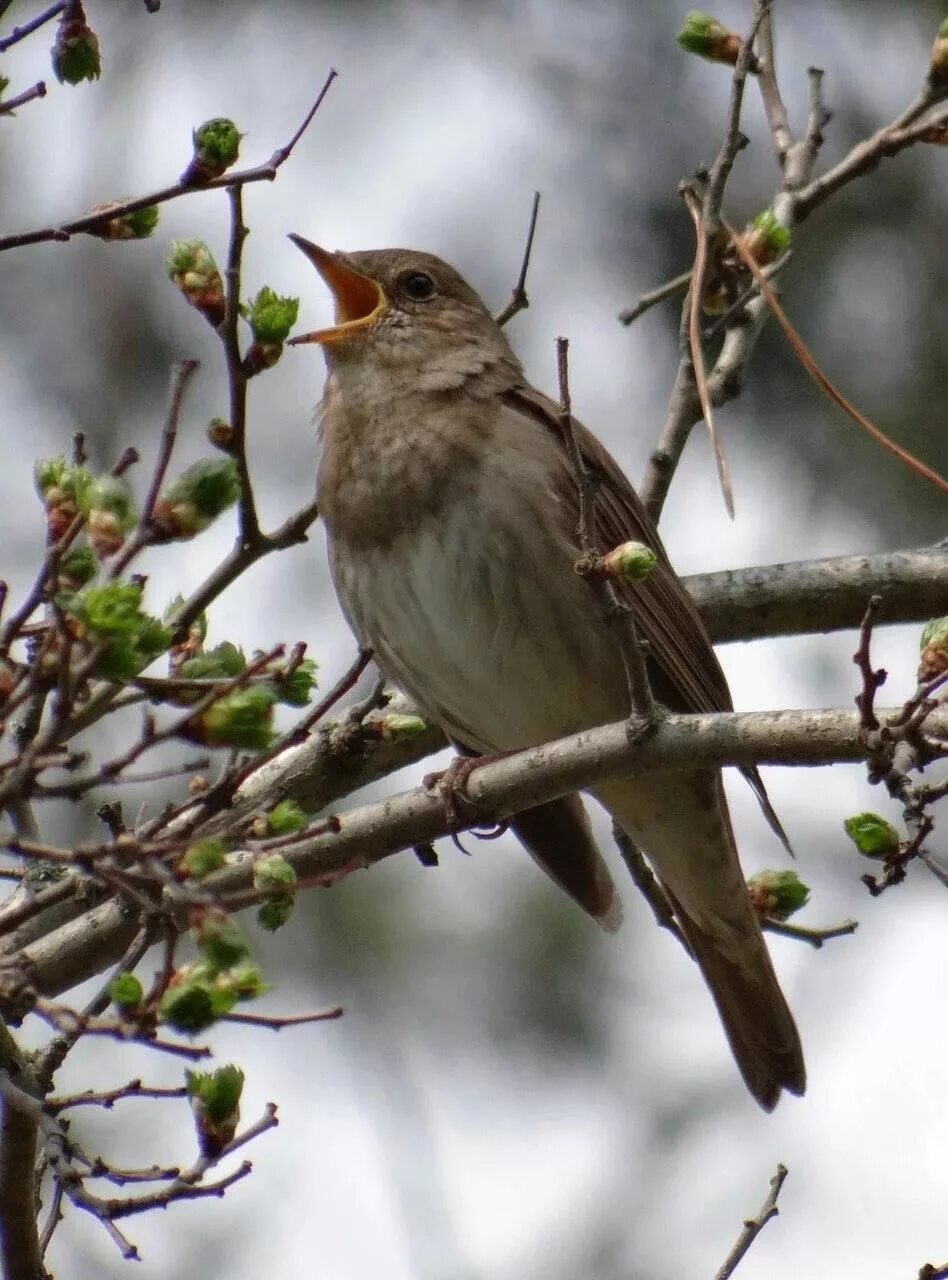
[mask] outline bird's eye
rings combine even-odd
[[[424,272],[418,271],[409,271],[399,281],[400,290],[409,298],[418,301],[425,301],[433,297],[436,291],[435,283],[431,276]]]

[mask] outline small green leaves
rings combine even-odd
[[[246,959],[249,954],[249,947],[235,922],[221,910],[209,909],[193,927],[192,931],[208,970],[215,975]]]
[[[240,1103],[245,1076],[242,1070],[234,1064],[228,1064],[208,1073],[186,1071],[186,1087],[195,1122],[199,1146],[204,1158],[217,1158],[234,1137],[240,1116]]]
[[[263,890],[274,890],[285,893],[294,891],[297,883],[296,872],[289,862],[279,853],[273,853],[258,859],[253,866],[254,887]],[[291,830],[300,829],[294,826]]]
[[[99,568],[98,558],[89,546],[82,544],[69,549],[59,560],[57,584],[61,590],[76,591],[94,578]]]
[[[87,520],[88,535],[91,546],[98,556],[107,556],[119,550],[123,544],[125,535],[135,523],[137,517],[129,488],[123,480],[110,474],[98,478],[84,490],[79,506]]]
[[[717,19],[704,11],[691,11],[686,16],[676,38],[685,51],[712,61],[734,66],[740,53],[743,42],[740,36],[729,30]],[[756,70],[756,59],[752,59],[752,70]]]
[[[305,827],[308,821],[308,817],[296,802],[290,799],[286,799],[278,804],[265,815],[266,823],[266,833],[270,835],[286,835],[295,833]],[[258,869],[268,860],[264,859],[255,864],[255,876]],[[291,883],[295,884],[295,872],[293,876]]]
[[[287,922],[294,906],[297,881],[296,871],[280,853],[273,853],[259,859],[253,864],[254,887],[271,892],[271,897],[258,908],[257,919],[261,927],[272,932]],[[305,825],[305,817],[294,804],[293,809],[304,819],[301,825]],[[269,816],[272,822],[276,809]]]
[[[93,482],[93,476],[86,467],[69,463],[63,455],[39,459],[34,466],[34,478],[37,490],[45,505],[48,531],[51,540],[59,540],[68,529],[79,512],[86,490]]]
[[[296,666],[289,675],[275,678],[273,687],[279,701],[285,705],[296,707],[303,707],[309,705],[316,682],[317,664],[315,660],[303,658]]]
[[[872,858],[883,859],[897,852],[900,844],[899,834],[893,826],[879,815],[871,812],[865,812],[843,820],[844,829],[862,855]]]
[[[79,637],[86,638],[94,645],[105,646],[96,668],[97,674],[118,679],[131,677],[138,674],[169,646],[170,634],[158,620],[143,612],[141,606],[143,593],[140,584],[113,582],[100,585],[89,585],[74,593],[62,592],[55,599],[64,612],[76,620]]]
[[[300,298],[280,296],[268,286],[264,286],[246,309],[246,317],[251,327],[254,339],[262,343],[281,343],[285,342],[297,320]]]
[[[296,902],[293,898],[275,898],[262,903],[257,912],[257,921],[261,928],[273,933],[287,923],[291,916]]]
[[[372,727],[378,731],[383,739],[391,741],[415,738],[426,732],[428,727],[424,719],[416,715],[411,715],[388,713],[372,721]]]
[[[249,377],[275,365],[282,353],[283,345],[296,322],[299,308],[299,298],[280,296],[268,286],[264,286],[249,304],[241,308],[241,312],[250,324],[254,340],[244,360],[244,367]]]
[[[755,262],[762,266],[771,263],[789,248],[791,241],[791,231],[779,223],[774,212],[769,209],[757,214],[750,227],[744,234],[744,243]]]
[[[601,572],[610,577],[635,581],[644,579],[651,573],[657,562],[657,555],[651,548],[639,542],[629,541],[618,546],[601,558],[599,565]]]
[[[173,241],[166,264],[169,277],[181,291],[189,303],[203,314],[215,328],[223,322],[226,307],[223,281],[211,251],[205,242],[199,239]]]
[[[922,631],[920,639],[920,661],[918,669],[918,678],[923,681],[931,679],[948,670],[948,617],[942,617],[929,622]]]
[[[121,1008],[132,1008],[140,1004],[144,996],[144,990],[142,984],[135,974],[127,971],[123,971],[115,976],[109,984],[108,993],[111,1000],[115,1005]]]
[[[236,1001],[236,995],[217,989],[210,978],[196,970],[174,985],[169,986],[163,995],[159,1004],[159,1016],[162,1021],[184,1034],[195,1035],[206,1030],[232,1009]]]
[[[182,176],[182,182],[195,185],[202,184],[220,176],[238,159],[240,141],[244,135],[239,132],[234,122],[226,118],[213,118],[197,127],[192,134],[193,156]]]
[[[104,218],[88,229],[87,234],[108,241],[123,241],[148,238],[153,232],[158,224],[160,217],[159,207],[155,205],[111,217],[106,216],[113,210],[120,208],[123,201],[110,201],[93,206],[91,213],[101,213]]]
[[[239,689],[219,699],[190,725],[190,733],[194,740],[211,747],[228,747],[256,751],[265,750],[274,740],[273,711],[277,699],[271,688],[262,685]]]
[[[195,879],[200,879],[225,866],[227,848],[223,841],[212,838],[204,838],[189,847],[178,864],[178,868],[181,873]]]
[[[101,73],[101,60],[98,36],[88,25],[82,5],[76,0],[72,0],[60,18],[54,43],[51,50],[52,68],[60,83],[78,84],[85,80],[98,79]]]
[[[230,457],[203,459],[186,469],[159,498],[155,505],[154,518],[160,541],[185,540],[204,530],[220,515],[239,500],[240,486],[236,461]]]
[[[747,881],[747,887],[753,904],[760,917],[785,921],[807,903],[809,896],[809,888],[799,878],[796,872],[791,870],[770,870],[753,875]]]
[[[231,679],[239,675],[246,667],[246,660],[241,650],[229,641],[223,641],[214,648],[206,652],[199,653],[181,662],[177,668],[176,674],[182,679]]]

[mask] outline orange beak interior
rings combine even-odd
[[[336,311],[336,322],[334,326],[291,338],[288,345],[311,343],[330,344],[343,341],[350,336],[366,329],[383,313],[387,306],[385,294],[378,283],[360,274],[338,256],[295,234],[288,236],[315,267],[333,294]]]

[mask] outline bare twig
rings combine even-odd
[[[540,192],[536,191],[534,196],[526,240],[518,280],[514,286],[510,300],[495,318],[499,325],[504,326],[519,313],[529,307],[529,300],[526,290],[526,283],[535,232],[537,223],[540,201]]]
[[[306,1025],[317,1022],[336,1020],[343,1016],[343,1006],[336,1005],[326,1009],[304,1014],[276,1016],[233,1012],[223,1016],[222,1021],[260,1027],[276,1031],[295,1026]]]
[[[646,861],[642,852],[618,823],[614,822],[612,826],[613,836],[632,879],[651,909],[657,924],[671,933],[682,946],[688,955],[693,957],[692,949],[678,925],[670,902]]]
[[[162,432],[159,448],[148,489],[134,537],[129,540],[110,568],[110,577],[114,579],[120,576],[143,547],[148,544],[152,531],[151,525],[156,503],[169,465],[177,436],[178,426],[185,395],[190,381],[201,365],[194,358],[186,358],[173,365],[171,389],[168,412]]]
[[[650,291],[641,294],[635,304],[619,313],[618,320],[625,326],[629,326],[643,314],[662,301],[687,287],[691,279],[692,271],[690,268]]]
[[[715,1280],[729,1280],[757,1237],[771,1219],[778,1215],[777,1201],[788,1172],[785,1166],[778,1164],[776,1171],[770,1182],[770,1190],[761,1208],[753,1218],[746,1219],[742,1230],[726,1259],[715,1275]]]
[[[0,55],[17,43],[32,34],[47,23],[63,14],[70,4],[70,0],[59,0],[41,12],[34,18],[18,27],[15,27],[7,37],[0,39]]]
[[[27,89],[12,97],[0,99],[0,116],[12,115],[16,109],[29,102],[46,96],[47,88],[45,81],[38,81]]]
[[[845,920],[836,925],[821,927],[807,927],[766,917],[760,921],[762,929],[776,935],[805,942],[818,951],[828,940],[851,935],[858,930],[858,920]]]

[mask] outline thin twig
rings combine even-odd
[[[86,214],[69,222],[21,233],[0,237],[0,251],[48,241],[66,242],[74,235],[98,228],[105,222],[193,193],[195,188],[178,180],[173,184],[145,195],[110,206],[107,212]],[[289,142],[275,151],[268,161],[258,166],[237,172],[225,174],[204,184],[201,191],[248,185],[255,182],[274,180],[280,167],[287,160],[317,111],[337,74],[332,68],[302,123]]]
[[[0,116],[13,114],[15,110],[33,100],[47,96],[47,87],[45,81],[38,81],[29,88],[10,98],[0,99]]]
[[[635,304],[619,313],[618,320],[625,326],[629,326],[642,315],[660,302],[687,287],[691,279],[692,269],[690,268],[648,292],[641,294]]]
[[[805,942],[819,950],[826,941],[854,934],[859,927],[857,920],[846,920],[832,926],[820,927],[807,927],[767,917],[761,920],[761,929],[776,935]]]
[[[776,1171],[770,1182],[770,1190],[763,1204],[755,1217],[746,1219],[742,1230],[726,1259],[715,1275],[715,1280],[729,1280],[757,1237],[771,1219],[779,1215],[777,1201],[788,1172],[784,1165],[778,1164]]]
[[[534,195],[529,225],[518,279],[513,289],[511,297],[507,304],[495,318],[498,325],[503,326],[518,314],[529,307],[529,300],[526,290],[526,283],[535,232],[537,223],[540,201],[540,192],[536,191]]]
[[[109,577],[117,579],[139,552],[150,541],[152,520],[156,504],[170,461],[177,436],[179,422],[185,396],[189,383],[200,366],[199,360],[186,358],[173,365],[169,406],[160,441],[159,448],[148,489],[134,538],[130,539],[111,567]]]
[[[613,837],[633,881],[646,900],[658,925],[671,933],[682,946],[687,954],[693,958],[693,953],[676,920],[669,900],[647,863],[642,852],[620,825],[614,821],[612,828]]]

